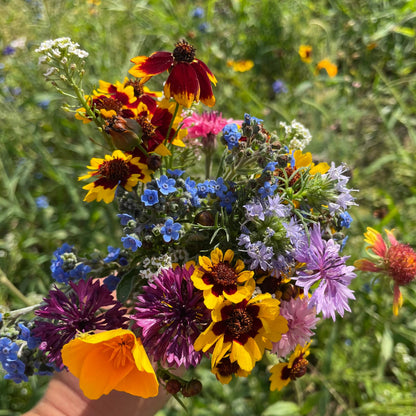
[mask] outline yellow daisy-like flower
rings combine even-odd
[[[314,175],[317,173],[325,174],[329,170],[330,166],[326,162],[322,162],[316,165],[312,161],[312,154],[309,152],[303,154],[301,150],[296,150],[293,154],[295,161],[295,165],[297,169],[305,167],[306,168],[310,168],[309,175]]]
[[[240,302],[244,299],[250,298],[255,288],[254,271],[244,270],[245,266],[243,260],[238,260],[232,265],[234,254],[233,250],[227,250],[224,255],[220,249],[216,247],[211,253],[211,258],[204,256],[199,256],[199,264],[191,277],[195,287],[203,291],[205,305],[210,309],[213,309],[222,303],[224,298],[234,303]]]
[[[89,202],[94,200],[101,201],[102,199],[106,203],[110,203],[114,198],[117,186],[121,186],[125,189],[130,192],[139,181],[145,183],[151,180],[150,174],[151,172],[145,164],[139,163],[139,157],[134,157],[131,155],[125,155],[121,150],[115,150],[112,155],[106,155],[105,159],[91,158],[91,165],[87,168],[93,170],[85,175],[78,178],[78,180],[82,180],[94,177],[98,179],[82,188],[89,191],[83,200]]]
[[[62,349],[62,357],[64,365],[79,379],[80,387],[86,397],[90,399],[96,399],[115,390],[146,398],[156,396],[158,392],[158,382],[154,371],[140,340],[131,331],[123,329],[116,329],[94,334],[84,334],[64,345]]]
[[[270,390],[272,391],[276,390],[280,391],[284,387],[291,381],[301,377],[306,373],[308,362],[306,359],[310,352],[309,350],[310,342],[303,347],[300,345],[297,346],[295,350],[292,354],[290,358],[288,363],[279,363],[272,367],[271,371],[271,375],[269,379],[271,381]]]
[[[100,86],[98,91],[94,91],[92,96],[85,96],[88,106],[93,109],[98,110],[101,116],[106,119],[110,119],[114,116],[120,115],[125,118],[134,118],[137,114],[137,106],[139,102],[135,95],[135,91],[133,85],[125,85],[117,81],[115,85],[101,80],[99,82]],[[92,120],[88,115],[85,108],[80,108],[76,110],[75,118],[83,121],[84,124],[88,123]]]
[[[227,66],[232,67],[233,70],[237,72],[246,72],[248,71],[254,67],[254,62],[251,60],[242,60],[236,61],[232,60],[228,60],[227,62]]]
[[[320,73],[318,72],[322,69],[325,69],[329,77],[335,77],[337,74],[338,70],[337,66],[327,59],[324,59],[319,62],[318,63],[316,67],[316,73]]]
[[[216,378],[223,384],[228,384],[232,379],[233,374],[238,377],[247,377],[250,373],[250,372],[242,370],[236,361],[231,362],[229,355],[221,359],[212,369],[212,373],[216,375]]]
[[[272,349],[272,342],[278,342],[282,334],[288,331],[287,319],[280,315],[280,302],[269,294],[263,294],[250,299],[246,299],[236,304],[227,300],[211,312],[212,322],[208,328],[197,338],[194,344],[195,350],[206,352],[213,347],[212,360],[212,368],[217,367],[223,358],[229,354],[230,363],[236,362],[241,370],[249,372],[253,369],[255,362],[261,359],[265,349]]]
[[[312,46],[308,45],[300,45],[299,50],[298,52],[302,61],[306,63],[311,63],[312,61]]]

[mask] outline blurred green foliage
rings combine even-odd
[[[218,79],[216,109],[228,117],[241,118],[245,111],[264,119],[266,128],[273,130],[280,121],[290,121],[295,118],[309,128],[314,138],[309,148],[317,159],[347,163],[351,169],[353,187],[361,190],[356,195],[360,206],[351,210],[354,221],[346,251],[354,259],[362,257],[364,245],[362,235],[367,226],[397,228],[397,238],[416,246],[416,202],[416,64],[415,53],[416,1],[388,0],[260,0],[255,2],[242,0],[203,1],[181,0],[107,0],[96,6],[89,1],[47,0],[1,0],[0,5],[0,104],[0,268],[31,303],[37,301],[50,287],[49,264],[53,251],[65,241],[86,252],[119,244],[120,232],[112,207],[97,203],[83,204],[83,192],[76,179],[99,148],[90,139],[95,133],[90,125],[84,125],[61,108],[65,100],[44,82],[34,49],[44,40],[68,35],[89,53],[85,90],[90,92],[101,79],[111,82],[123,79],[131,65],[129,58],[159,50],[171,50],[177,40],[185,38],[197,48],[197,56],[207,63]],[[267,362],[257,367],[249,378],[233,380],[230,385],[222,386],[209,371],[209,363],[193,371],[204,383],[203,395],[186,401],[191,415],[252,415],[272,416],[297,415],[412,415],[416,406],[416,350],[416,291],[411,286],[403,290],[405,304],[398,317],[392,317],[392,288],[362,273],[353,284],[357,300],[351,304],[352,312],[336,322],[321,322],[312,346],[311,372],[279,393],[269,391]],[[18,385],[0,380],[0,415],[16,415],[32,406],[40,396],[47,380],[36,380]],[[0,303],[15,308],[24,306],[24,301],[0,283]],[[338,65],[338,74],[331,79],[323,69],[316,74],[315,65],[325,57]],[[232,60],[253,60],[255,67],[244,73],[235,72],[226,62]],[[312,45],[312,64],[303,63],[298,54],[300,44]],[[158,416],[171,416],[184,413],[173,400]],[[288,92],[276,94],[271,86],[275,80],[284,81]],[[196,6],[205,11],[202,17],[192,16]],[[47,197],[45,208],[39,207],[39,197]],[[149,81],[149,86],[154,89],[162,87]]]

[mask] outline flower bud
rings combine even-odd
[[[182,387],[182,385],[179,380],[175,379],[170,379],[166,384],[166,388],[167,392],[173,395],[177,394],[181,389]]]
[[[200,381],[196,379],[192,379],[186,384],[182,387],[182,393],[184,397],[191,397],[197,395],[201,392],[202,388],[202,384]]]

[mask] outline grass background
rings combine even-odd
[[[272,130],[282,121],[298,120],[311,130],[313,140],[307,149],[318,159],[349,164],[359,206],[350,210],[354,220],[345,252],[353,260],[362,256],[364,247],[362,235],[368,225],[377,229],[394,228],[399,239],[416,247],[416,56],[415,51],[416,1],[383,0],[262,0],[256,1],[120,0],[96,2],[57,0],[0,0],[0,130],[0,269],[26,295],[29,302],[37,302],[50,286],[49,264],[53,251],[65,241],[87,252],[119,244],[120,231],[113,207],[95,203],[83,204],[83,192],[76,180],[98,148],[88,139],[96,134],[91,125],[83,125],[62,109],[63,99],[44,81],[34,50],[44,40],[68,35],[88,52],[85,91],[91,91],[101,79],[111,82],[123,79],[131,65],[129,58],[159,50],[172,50],[175,41],[185,38],[197,48],[198,57],[207,63],[218,79],[215,109],[225,116],[241,119],[245,111],[264,120],[266,128]],[[403,290],[405,304],[398,317],[393,317],[391,287],[360,273],[352,284],[357,299],[344,319],[320,323],[312,347],[311,372],[279,393],[269,391],[267,360],[256,368],[251,376],[222,386],[210,372],[208,363],[194,371],[204,384],[203,394],[196,398],[186,400],[191,415],[251,415],[273,416],[296,415],[410,415],[415,413],[416,294],[414,284]],[[40,397],[47,380],[39,378],[19,385],[0,379],[0,415],[17,415],[31,407]],[[23,301],[0,282],[0,304],[15,308],[25,306]],[[325,72],[315,73],[315,64],[326,57],[338,65],[338,75],[330,79]],[[242,74],[227,65],[229,59],[254,61],[254,68]],[[313,46],[313,63],[305,64],[297,54],[301,43]],[[180,415],[184,412],[172,401],[158,416]],[[287,93],[275,94],[271,84],[281,79],[287,87]],[[37,197],[47,197],[48,208],[38,208]],[[203,8],[204,17],[192,17],[196,7]],[[6,48],[19,39],[18,47],[9,55]],[[161,87],[157,84],[149,84],[154,90]]]

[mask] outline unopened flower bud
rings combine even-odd
[[[142,131],[140,126],[135,120],[131,119],[126,119],[120,116],[114,116],[113,118],[107,121],[107,125],[105,128],[105,132],[111,136],[114,146],[118,149],[125,151],[129,151],[138,145],[141,141],[139,136]]]
[[[170,379],[166,384],[166,388],[167,392],[173,395],[177,394],[181,389],[182,387],[182,385],[179,380],[175,379]]]
[[[186,384],[182,387],[182,393],[184,397],[191,397],[197,395],[201,392],[202,388],[202,384],[200,381],[196,379],[192,379]]]
[[[208,211],[203,211],[199,213],[198,213],[195,218],[195,223],[205,226],[212,226],[216,223],[215,222],[213,215]]]

